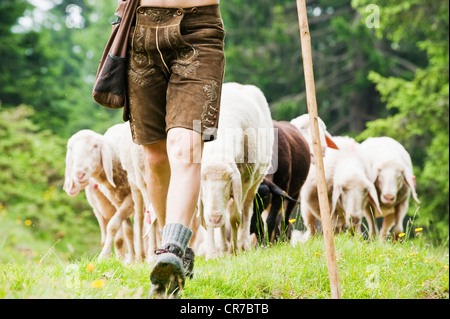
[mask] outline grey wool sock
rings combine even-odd
[[[162,231],[162,247],[166,247],[168,245],[173,245],[182,250],[184,254],[192,235],[192,231],[187,227],[181,224],[177,223],[172,223],[165,225]]]

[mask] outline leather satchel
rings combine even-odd
[[[104,50],[97,73],[96,79],[93,90],[92,95],[95,101],[103,106],[114,109],[118,109],[127,106],[127,58],[128,40],[132,26],[134,22],[136,10],[141,0],[119,0],[118,6],[115,13],[117,20],[113,22],[112,32]]]

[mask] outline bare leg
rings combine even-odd
[[[146,175],[148,179],[148,192],[150,201],[152,204],[156,214],[160,231],[162,230],[165,224],[166,214],[166,202],[170,179],[170,169],[166,146],[166,140],[153,144],[145,145],[144,147],[145,167]]]
[[[189,228],[197,204],[200,189],[201,155],[203,143],[201,135],[193,131],[181,128],[173,128],[168,133],[167,148],[167,152],[170,164],[171,176],[167,197],[166,216],[166,223],[180,223]]]

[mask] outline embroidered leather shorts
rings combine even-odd
[[[204,142],[213,140],[216,134],[219,117],[221,91],[225,67],[224,44],[225,33],[218,4],[184,9],[170,8],[138,7],[136,21],[129,44],[128,82],[129,114],[130,125],[134,142],[143,145],[159,142],[166,139],[167,133],[171,128],[180,127],[190,129],[202,134]]]

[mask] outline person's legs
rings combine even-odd
[[[167,197],[165,209],[165,221],[162,231],[162,238],[161,249],[156,250],[158,256],[150,277],[153,285],[152,291],[155,296],[176,295],[177,291],[184,286],[186,271],[192,272],[193,255],[184,259],[192,232],[189,227],[198,199],[200,184],[201,153],[203,143],[200,133],[184,128],[174,128],[168,131],[167,146],[167,162],[170,166],[170,180],[168,190],[165,177],[153,179],[165,184],[156,187],[167,191],[165,198],[161,192],[160,198],[156,200],[161,204]],[[160,175],[167,176],[167,170]],[[167,165],[161,165],[165,170]]]
[[[189,226],[193,216],[198,199],[200,184],[201,152],[204,141],[214,140],[217,131],[225,61],[224,52],[224,38],[225,34],[218,5],[182,9],[142,7],[138,10],[131,48],[129,78],[130,125],[135,143],[144,145],[147,177],[150,199],[157,215],[162,241],[160,248],[156,250],[157,257],[151,274],[152,288],[154,295],[172,294],[184,285],[185,276],[192,272],[193,262],[193,253],[187,246],[192,235]]]

